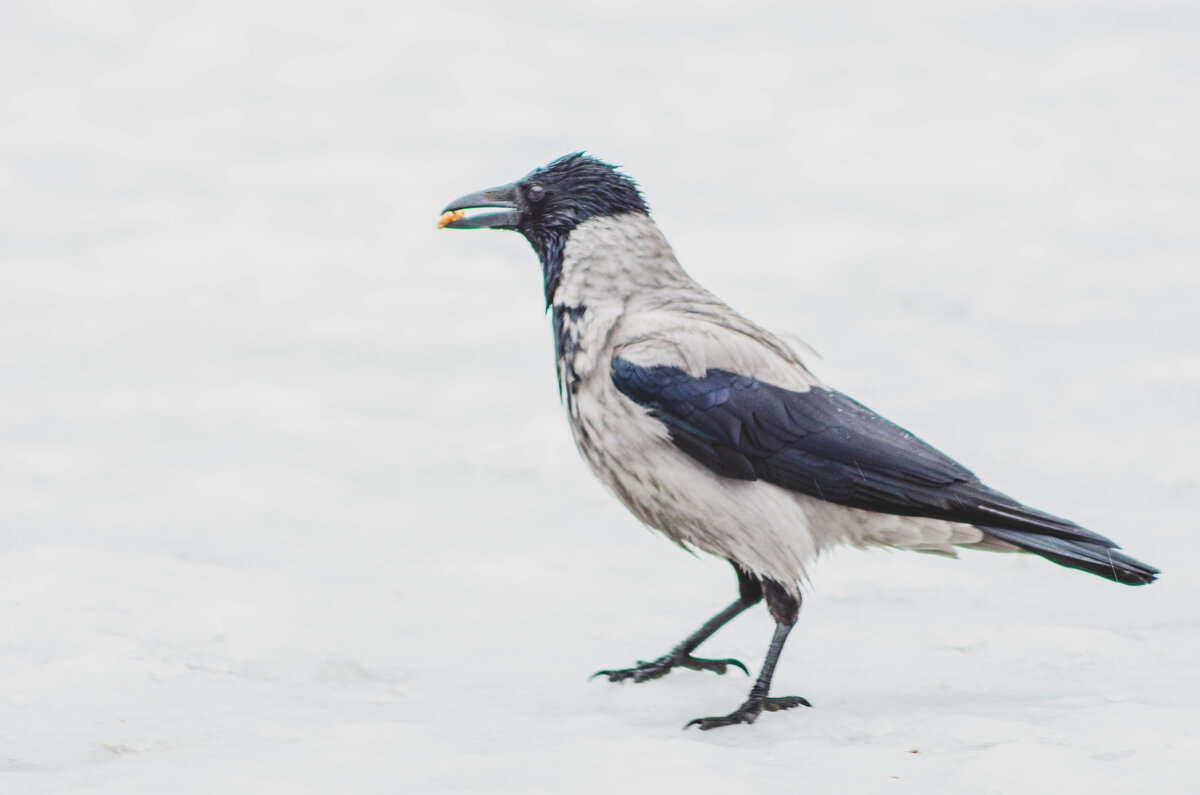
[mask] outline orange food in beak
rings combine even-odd
[[[466,210],[456,210],[454,211],[449,211],[442,214],[438,222],[438,228],[441,229],[450,223],[466,216]]]

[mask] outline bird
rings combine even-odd
[[[818,379],[793,347],[731,308],[687,275],[651,215],[640,186],[619,168],[581,151],[559,158],[516,181],[459,197],[444,208],[439,228],[511,230],[525,236],[540,261],[545,299],[553,331],[558,384],[576,447],[594,474],[640,521],[688,549],[704,551],[731,563],[738,582],[737,599],[664,655],[631,667],[597,672],[611,682],[647,682],[679,668],[722,674],[734,667],[750,673],[740,660],[696,658],[692,653],[727,622],[763,600],[776,625],[759,673],[744,703],[727,715],[698,718],[686,724],[704,730],[754,722],[764,713],[812,705],[805,697],[770,695],[772,678],[787,638],[798,617],[809,566],[820,553],[838,546],[898,548],[954,556],[957,548],[1032,553],[1060,565],[1130,586],[1151,583],[1160,571],[1121,552],[1115,542],[1077,524],[1026,505],[985,485],[974,473],[919,438]]]

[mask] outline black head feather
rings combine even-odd
[[[530,242],[542,262],[547,303],[551,302],[560,277],[563,251],[567,238],[575,227],[589,219],[631,213],[648,214],[648,208],[635,181],[618,171],[616,167],[578,151],[562,157],[532,172],[516,184],[517,204],[520,219],[517,228]]]
[[[521,221],[518,229],[527,235],[549,233],[567,234],[577,225],[592,218],[634,212],[648,214],[648,209],[636,183],[614,166],[579,152],[564,156],[532,172],[517,183]]]
[[[467,195],[447,205],[440,226],[462,229],[495,228],[519,231],[527,238],[539,256],[543,266],[547,303],[551,301],[558,283],[567,238],[578,225],[591,219],[633,213],[648,215],[648,209],[636,183],[614,166],[577,151],[532,172],[517,182]],[[472,208],[506,208],[507,211],[463,218],[459,211]]]

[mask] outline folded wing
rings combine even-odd
[[[905,430],[839,392],[821,387],[796,392],[723,369],[710,369],[700,378],[671,365],[643,366],[619,356],[612,360],[611,377],[617,389],[667,426],[672,442],[681,450],[721,476],[744,480],[761,480],[840,505],[883,513],[927,517],[976,525],[989,534],[1064,565],[1084,569],[1116,581],[1137,584],[1150,581],[1157,571],[1115,551],[1116,543],[1067,520],[1030,508],[984,485],[973,473]]]

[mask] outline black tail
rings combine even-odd
[[[1010,543],[1022,549],[1039,555],[1059,565],[1085,571],[1115,582],[1130,585],[1143,585],[1154,581],[1160,570],[1132,558],[1116,550],[1116,545],[1107,539],[1079,528],[1080,533],[1071,538],[1064,527],[1055,528],[1058,534],[1052,535],[1035,531],[981,526],[980,528],[990,536]]]

